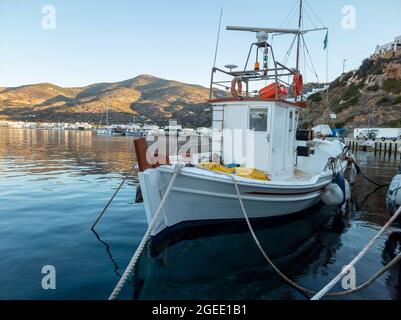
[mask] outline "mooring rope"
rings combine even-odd
[[[391,184],[381,184],[376,182],[371,179],[363,172],[358,164],[354,158],[349,153],[349,147],[345,146],[342,153],[335,157],[329,159],[323,171],[327,171],[325,170],[330,166],[332,166],[333,173],[335,169],[337,169],[339,159],[340,160],[345,161],[350,160],[354,164],[356,171],[356,173],[364,178],[364,179],[378,187],[387,187]],[[343,174],[347,168],[344,168]]]
[[[377,234],[359,254],[344,268],[342,272],[341,272],[321,290],[316,294],[312,298],[311,300],[319,300],[327,294],[342,278],[348,274],[349,270],[355,266],[369,251],[373,246],[379,239],[381,235],[385,232],[386,229],[392,225],[401,213],[401,206],[387,223]]]
[[[115,300],[118,296],[123,288],[129,277],[132,273],[141,255],[145,248],[147,243],[152,236],[152,232],[157,225],[161,216],[162,216],[164,206],[171,192],[177,177],[181,171],[184,166],[180,163],[176,165],[174,173],[171,180],[161,201],[157,209],[153,218],[149,224],[148,228],[132,258],[123,274],[110,296],[108,300]]]
[[[380,184],[374,181],[368,177],[366,176],[368,175],[364,174],[359,166],[354,159],[353,162],[355,166],[356,172],[357,170],[358,175],[361,175],[364,179],[373,184],[377,186],[378,187],[387,187],[391,184]]]
[[[358,262],[365,255],[366,255],[371,248],[388,227],[391,226],[401,213],[401,207],[376,236],[361,252],[347,267],[345,267],[341,273],[323,289],[319,292],[305,288],[299,285],[286,276],[274,263],[269,257],[260,242],[255,232],[245,208],[239,188],[235,177],[229,174],[221,172],[212,172],[229,177],[233,181],[240,205],[249,230],[255,243],[269,265],[281,278],[291,286],[300,291],[307,294],[314,295],[313,300],[318,300],[324,296],[335,297],[350,295],[368,287],[372,284],[389,269],[401,261],[401,254],[395,257],[391,262],[381,269],[373,276],[360,286],[350,290],[340,292],[328,293],[329,290],[348,273],[350,268]],[[207,171],[212,171],[204,168],[199,167]]]
[[[133,166],[127,175],[126,175],[121,183],[111,198],[106,205],[102,211],[99,215],[94,224],[92,225],[91,230],[93,230],[109,207],[120,190],[126,181],[133,171],[134,169],[134,167]]]

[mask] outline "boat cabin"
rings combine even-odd
[[[267,173],[272,178],[279,177],[287,177],[293,175],[296,162],[296,133],[298,125],[299,113],[300,108],[294,104],[278,100],[267,100],[245,99],[240,101],[227,99],[213,102],[213,124],[212,153],[219,156],[225,164],[235,164],[243,167],[259,169]]]
[[[294,30],[239,27],[228,26],[228,30],[252,32],[256,33],[257,42],[251,44],[249,52],[244,68],[237,71],[237,66],[232,64],[224,66],[227,70],[214,67],[212,71],[209,102],[213,105],[213,125],[212,152],[213,158],[219,159],[226,165],[239,166],[261,170],[268,174],[271,179],[284,179],[293,175],[297,160],[297,153],[296,136],[300,110],[307,105],[302,100],[303,79],[300,72],[298,58],[296,68],[287,67],[276,60],[272,47],[267,41],[270,33],[288,33],[300,37],[300,30]],[[250,66],[253,53],[257,53],[254,65]],[[229,91],[223,95],[217,88]]]

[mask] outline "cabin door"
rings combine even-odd
[[[285,170],[292,170],[295,160],[295,142],[296,122],[297,122],[295,110],[291,109],[288,110],[287,129],[287,133],[286,131],[287,139],[287,156],[284,157],[285,163]]]
[[[250,154],[252,159],[247,159],[247,166],[253,168],[269,172],[270,168],[270,122],[269,108],[254,107],[250,107],[249,114],[249,120],[248,149],[248,155]]]

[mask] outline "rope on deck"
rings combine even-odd
[[[177,177],[180,173],[183,167],[183,164],[177,164],[174,173],[170,182],[153,218],[149,224],[148,228],[145,234],[133,256],[125,271],[111,294],[108,300],[115,300],[120,293],[129,277],[132,273],[141,255],[145,248],[147,243],[152,236],[152,232],[157,225],[161,216],[162,216],[164,206],[171,192]]]

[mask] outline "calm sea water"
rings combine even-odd
[[[98,226],[96,235],[89,228],[135,161],[132,138],[124,137],[100,137],[88,132],[24,130],[0,128],[0,299],[106,299],[114,287],[146,230],[146,219],[143,205],[134,203],[137,180],[136,173],[129,179]],[[223,226],[213,234],[180,241],[167,247],[151,246],[143,256],[132,280],[122,292],[121,299],[307,299],[303,295],[282,282],[269,268],[257,250],[249,234],[242,229]],[[389,218],[385,205],[385,188],[375,191],[375,187],[359,179],[353,191],[353,202],[346,215],[342,216],[327,207],[316,208],[305,217],[291,220],[279,225],[262,226],[258,231],[262,244],[287,275],[307,288],[320,289],[338,273],[365,245]],[[386,184],[398,170],[401,159],[382,155],[375,158],[373,153],[358,152],[357,158],[362,168],[371,178]],[[343,299],[400,299],[401,295],[398,285],[399,269],[395,268],[384,274],[372,287]],[[357,282],[361,284],[391,259],[392,255],[384,249],[390,234],[400,230],[392,227],[357,268]],[[41,286],[44,265],[53,265],[57,272],[56,290],[44,291]]]

